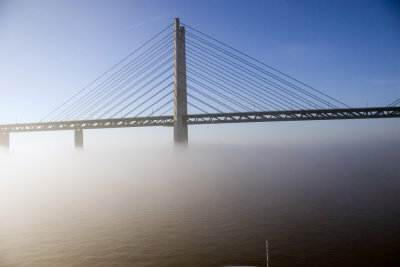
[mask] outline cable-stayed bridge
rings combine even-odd
[[[175,19],[174,23],[170,25],[128,55],[66,101],[47,114],[40,122],[0,125],[0,145],[9,147],[9,134],[15,132],[54,131],[61,130],[75,130],[75,147],[83,147],[83,130],[89,129],[158,126],[174,127],[174,143],[186,144],[188,140],[188,125],[222,123],[322,120],[388,118],[400,117],[400,98],[385,107],[365,108],[353,108],[315,88],[304,83],[206,34]]]

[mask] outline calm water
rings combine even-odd
[[[400,266],[400,144],[358,145],[339,144],[334,146],[284,148],[212,147],[192,148],[185,154],[177,154],[169,150],[111,151],[86,151],[82,153],[47,153],[3,156],[0,171],[0,266],[190,266],[265,265],[265,239],[269,240],[271,266]]]

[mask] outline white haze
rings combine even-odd
[[[400,177],[399,156],[400,142],[390,142],[339,144],[324,146],[261,147],[239,146],[190,146],[188,150],[158,148],[85,150],[81,152],[51,151],[24,153],[20,152],[1,154],[0,162],[0,266],[110,266],[114,264],[124,266],[139,260],[139,266],[151,266],[156,263],[150,259],[165,256],[164,266],[174,266],[165,259],[177,257],[188,247],[199,247],[192,242],[206,242],[203,234],[222,234],[235,224],[254,217],[256,213],[267,212],[263,204],[267,205],[272,223],[286,227],[284,219],[309,209],[318,209],[319,200],[338,203],[354,196],[367,207],[374,206],[375,198],[370,199],[363,191],[372,190],[368,185],[379,179],[388,179],[380,188],[382,196],[380,203],[391,203],[393,195],[399,194],[400,182],[392,177]],[[217,223],[223,218],[233,224],[222,226]],[[262,241],[269,237],[254,233],[253,237]],[[164,251],[170,244],[175,244],[174,250],[179,252]],[[190,259],[180,258],[175,264],[187,263]],[[352,187],[354,183],[361,185],[358,192]],[[262,261],[262,245],[258,261]],[[210,241],[207,246],[217,246]],[[135,250],[137,255],[127,255]],[[258,220],[255,225],[266,223]],[[214,214],[217,205],[222,205]],[[197,266],[202,266],[200,257]]]

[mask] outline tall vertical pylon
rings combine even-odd
[[[186,63],[185,40],[185,28],[179,24],[179,18],[175,18],[174,23],[174,140],[175,144],[180,144],[187,145],[188,141],[187,112],[187,97],[186,74]]]

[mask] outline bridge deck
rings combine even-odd
[[[335,109],[298,110],[280,111],[253,112],[237,113],[224,113],[208,114],[188,115],[188,124],[201,124],[224,123],[255,122],[291,121],[325,120],[356,119],[387,118],[391,118],[400,117],[400,107],[380,107],[376,108],[357,108]]]
[[[376,108],[356,108],[334,109],[299,110],[277,111],[253,112],[229,113],[199,114],[187,115],[187,124],[192,125],[222,123],[268,122],[279,121],[298,121],[321,120],[358,119],[385,118],[396,118],[400,117],[400,107],[380,107]],[[169,127],[173,126],[174,122],[173,116],[158,116],[156,117],[141,117],[108,119],[48,122],[10,124],[0,125],[0,132],[23,132],[46,131],[72,130],[77,129],[96,129],[113,128],[136,127],[163,126]]]

